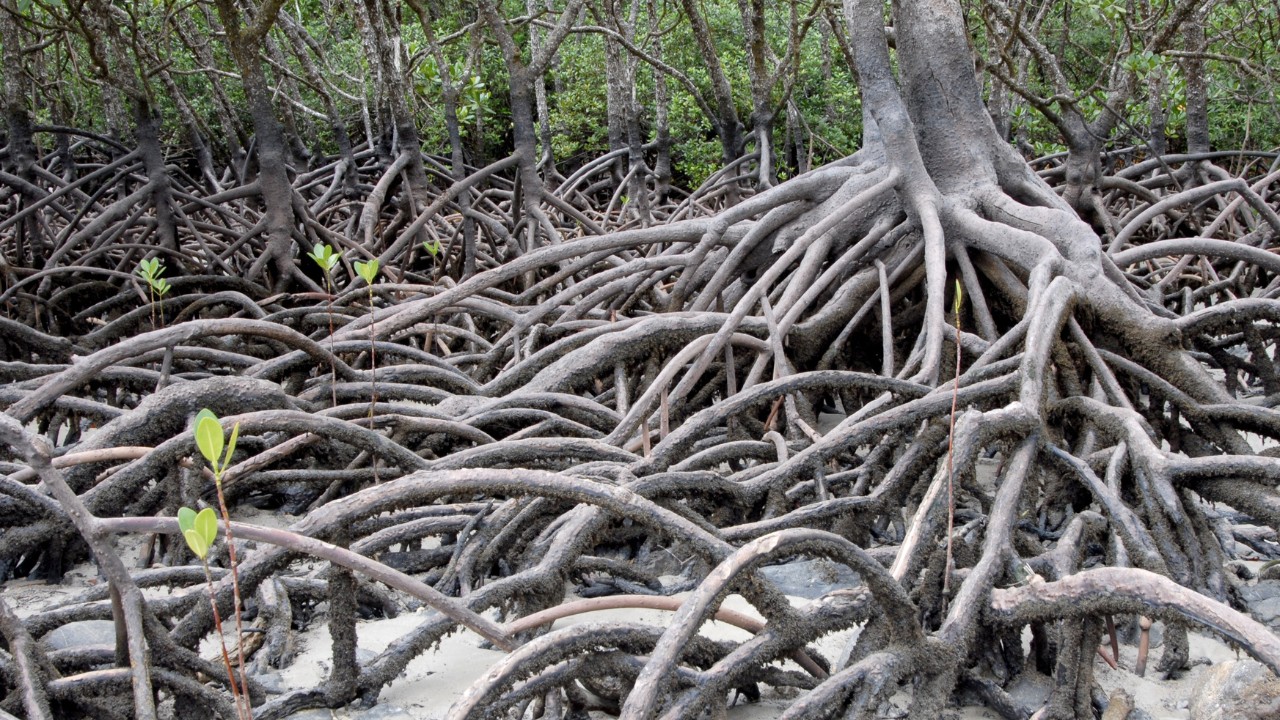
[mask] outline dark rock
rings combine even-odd
[[[380,704],[372,708],[357,712],[352,712],[350,716],[351,720],[415,720],[415,716],[402,708],[393,705],[385,704]]]
[[[1254,585],[1247,585],[1240,587],[1239,591],[1242,598],[1248,606],[1250,611],[1257,620],[1274,628],[1280,628],[1280,581],[1272,580],[1262,580]]]
[[[812,599],[817,598],[833,590],[855,587],[861,584],[857,575],[843,565],[823,559],[791,562],[783,565],[768,566],[760,569],[762,575],[777,585],[785,594]]]

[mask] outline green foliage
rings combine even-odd
[[[458,93],[458,102],[455,108],[460,133],[465,136],[474,126],[476,120],[490,113],[493,99],[485,81],[477,74],[469,74],[462,59],[458,59],[450,65],[449,76],[452,84]],[[442,107],[439,101],[443,96],[443,79],[437,62],[434,57],[427,56],[418,67],[421,81],[417,89],[429,98],[433,103]],[[443,117],[434,117],[432,122],[442,124]]]
[[[339,261],[339,255],[335,252],[331,246],[325,243],[317,243],[307,255],[320,267],[327,277],[337,265]]]
[[[1160,57],[1148,50],[1142,50],[1144,51],[1132,53],[1122,61],[1122,66],[1127,70],[1133,73],[1141,79],[1153,72],[1160,66],[1161,62]]]
[[[422,242],[424,250],[428,252],[430,256],[434,259],[439,255],[442,249],[441,243],[437,240],[430,240]]]
[[[1088,18],[1096,22],[1118,23],[1123,21],[1128,12],[1123,0],[1083,0],[1079,5]]]
[[[207,559],[207,555],[217,537],[217,518],[213,508],[204,508],[198,513],[192,509],[185,506],[179,509],[177,517],[180,530],[188,546],[197,557],[203,561]]]
[[[253,123],[240,82],[230,79],[237,68],[211,14],[168,0],[116,4],[124,37],[122,77],[140,81],[164,121],[160,134],[166,147],[187,145],[190,119],[208,135],[216,163],[226,159]],[[1117,0],[1081,0],[1037,6],[1040,40],[1059,62],[1071,88],[1069,94],[1092,120],[1108,110],[1090,94],[1118,69],[1132,73],[1140,86],[1111,140],[1114,146],[1142,141],[1152,103],[1164,110],[1173,150],[1186,126],[1179,68],[1185,57],[1160,56],[1145,49],[1168,16],[1168,7]],[[298,130],[308,146],[331,155],[337,146],[325,116],[330,103],[357,143],[365,140],[363,116],[375,83],[355,11],[314,0],[296,0],[282,9],[304,28],[312,44],[304,50],[325,81],[313,84],[283,31],[274,29],[273,80],[289,83],[290,96],[277,102],[295,104]],[[1221,148],[1267,149],[1280,134],[1272,68],[1277,66],[1276,13],[1255,3],[1216,3],[1208,6],[1206,22],[1212,144]],[[26,35],[49,38],[23,53],[29,71],[60,79],[25,91],[35,124],[67,125],[118,137],[129,121],[120,113],[120,83],[94,75],[97,40],[54,28],[75,28],[74,3],[17,1],[16,18]],[[473,164],[509,152],[511,145],[506,71],[500,51],[491,43],[477,42],[473,3],[444,3],[433,6],[433,31],[457,93],[457,115]],[[780,83],[773,98],[779,108],[776,143],[783,150],[786,110],[792,107],[802,119],[801,144],[814,165],[856,150],[861,134],[860,99],[838,44],[819,19],[804,38],[792,93],[784,99]],[[608,149],[604,44],[600,35],[573,33],[562,45],[546,78],[555,158],[563,175]],[[713,128],[681,83],[669,77],[672,156],[677,185],[696,186],[723,164]],[[404,12],[399,30],[408,53],[407,77],[414,91],[409,101],[425,148],[434,153],[446,146],[441,83],[442,68],[426,49],[425,34],[415,13]],[[703,0],[696,4],[708,22],[740,116],[746,120],[751,107],[740,2]],[[687,76],[710,99],[710,78],[689,24],[677,4],[660,3],[662,59]],[[765,3],[765,37],[769,57],[783,57],[791,28],[790,4]],[[635,62],[637,99],[645,109],[640,121],[648,140],[654,139],[655,71],[648,63]],[[1033,110],[1014,122],[1020,139],[1042,149],[1061,145],[1060,133]],[[994,47],[1004,45],[1008,37],[987,38],[980,3],[965,3],[975,48],[995,68]],[[641,3],[635,18],[636,42],[648,51],[656,49],[646,5]],[[1047,73],[1033,67],[1023,80],[1036,95],[1053,96]],[[517,22],[511,28],[527,59],[529,22]],[[166,296],[170,285],[157,274],[147,283],[158,298]],[[528,11],[522,3],[507,2],[499,10],[514,18]]]
[[[141,260],[135,271],[148,285],[150,290],[157,296],[162,297],[168,293],[171,287],[167,280],[161,277],[167,268],[156,258]]]
[[[211,466],[216,481],[220,483],[222,474],[228,466],[235,449],[239,430],[239,422],[233,426],[229,441],[225,437],[223,427],[215,414],[206,408],[201,410],[196,416],[194,433],[198,449]]]
[[[357,261],[353,264],[357,275],[365,281],[367,285],[372,285],[376,279],[379,271],[379,260],[375,258],[367,262]]]

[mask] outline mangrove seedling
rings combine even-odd
[[[237,558],[230,518],[223,490],[223,477],[235,450],[239,431],[239,422],[233,426],[229,439],[226,438],[221,423],[215,414],[206,408],[201,410],[195,418],[195,437],[198,449],[211,466],[220,511],[223,522],[233,586],[233,610],[235,618],[238,659],[242,693],[248,698],[248,686],[244,668],[245,652],[243,643],[242,606],[238,576]]]
[[[163,299],[172,287],[162,276],[167,268],[156,258],[141,260],[135,271],[148,285],[151,310],[151,316],[153,329],[157,328],[157,298]]]
[[[955,328],[955,344],[956,364],[953,388],[947,456],[948,488],[948,508],[946,550],[946,557],[943,574],[943,598],[949,592],[953,558],[953,539],[955,506],[954,487],[954,449],[956,416],[958,401],[958,387],[961,365],[961,328],[960,313],[963,301],[963,291],[961,282],[958,278],[955,282],[955,291],[953,299],[953,309]]]
[[[356,261],[354,265],[356,272],[366,283],[368,294],[368,304],[370,316],[370,359],[371,401],[368,414],[371,429],[377,401],[376,368],[376,322],[374,318],[375,307],[372,287],[379,271],[379,260],[375,258],[367,262]],[[372,456],[375,483],[378,479],[378,459],[376,453]]]
[[[223,631],[220,614],[217,605],[212,576],[208,563],[208,555],[217,535],[217,516],[211,508],[205,508],[198,512],[186,506],[179,509],[177,516],[179,528],[188,546],[201,562],[204,572],[216,631],[238,718],[251,719],[252,713],[248,700],[248,696],[237,683]]]
[[[375,309],[372,286],[379,272],[379,260],[375,258],[367,262],[355,261],[354,267],[358,275],[366,282],[368,293],[368,304],[371,322],[370,327],[370,364],[372,396],[369,415],[372,420],[377,399],[376,374],[376,325],[373,318]]]
[[[443,247],[439,240],[427,240],[422,243],[424,250],[432,257],[434,269],[433,274],[438,277],[440,274],[440,265],[441,261],[440,254],[442,253]]]
[[[331,378],[331,397],[332,405],[336,407],[336,367],[333,362],[332,356],[333,350],[334,324],[332,306],[333,294],[332,271],[337,265],[339,261],[339,256],[330,245],[323,243],[316,243],[308,256],[322,269],[325,279],[328,296],[326,301],[329,323],[329,327]]]

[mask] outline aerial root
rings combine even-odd
[[[1280,641],[1269,629],[1242,613],[1182,586],[1161,575],[1136,568],[1097,568],[1083,571],[1057,581],[1014,588],[993,590],[987,613],[992,619],[1004,624],[1013,625],[1052,618],[1132,613],[1174,621],[1188,620],[1235,643],[1256,659],[1280,675]]]

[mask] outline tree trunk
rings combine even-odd
[[[308,49],[319,57],[323,57],[323,49],[307,34],[305,29],[285,13],[281,13],[279,21],[279,26],[291,43],[295,56],[308,80],[312,84],[324,103],[325,111],[334,140],[338,148],[338,153],[345,163],[344,176],[344,185],[347,196],[353,199],[357,196],[356,182],[358,174],[349,132],[346,123],[326,86],[326,81],[312,59]]]
[[[655,203],[663,203],[669,192],[672,176],[672,168],[670,151],[671,143],[669,120],[670,96],[665,73],[654,71],[655,106],[653,123],[656,148],[656,159],[654,164],[655,190]],[[652,55],[660,61],[663,57],[663,47],[662,38],[659,32],[659,18],[656,0],[648,0],[649,31],[653,41]]]
[[[606,35],[603,40],[605,49],[607,138],[609,153],[621,150],[627,146],[627,119],[629,100],[626,84],[626,75],[622,48],[619,43]],[[614,188],[618,186],[623,179],[622,164],[621,159],[611,164],[611,172]]]
[[[555,166],[545,74],[540,72],[534,79],[535,105],[539,135],[540,149],[538,165],[545,176],[552,177],[555,173]],[[542,53],[542,28],[534,24],[529,30],[531,54],[535,57]],[[538,14],[537,0],[526,0],[526,11],[532,17]]]
[[[774,111],[771,97],[774,81],[769,71],[766,57],[765,18],[765,8],[762,0],[739,0],[739,7],[747,50],[747,66],[752,98],[751,131],[755,139],[759,156],[757,178],[758,187],[766,189],[775,184],[775,175],[773,135]]]
[[[27,103],[26,70],[21,51],[22,41],[18,26],[14,19],[17,10],[12,0],[2,0],[4,5],[0,9],[0,44],[3,53],[0,57],[0,79],[3,83],[3,109],[6,125],[8,158],[4,168],[26,182],[31,182],[33,175],[32,169],[39,155],[33,136],[31,118]],[[29,217],[15,229],[14,260],[17,265],[24,265],[26,252],[30,250],[32,266],[41,267],[50,249],[34,217]],[[17,204],[18,211],[38,199],[24,189]]]
[[[1152,153],[1157,156],[1166,154],[1168,150],[1167,141],[1167,116],[1164,106],[1164,95],[1166,87],[1166,78],[1163,69],[1156,68],[1151,74],[1148,80],[1148,112],[1150,119],[1148,130],[1148,143]]]
[[[18,26],[13,17],[18,12],[12,0],[5,0],[0,8],[0,43],[3,47],[2,64],[3,99],[5,119],[8,132],[7,144],[9,169],[23,179],[29,179],[32,167],[38,156],[32,134],[30,114],[27,103],[25,67],[21,51],[22,41]]]
[[[265,207],[267,242],[266,250],[249,271],[250,277],[256,277],[270,262],[276,273],[274,285],[277,292],[287,286],[297,269],[293,257],[293,237],[295,226],[292,185],[289,178],[288,153],[282,129],[276,117],[270,89],[263,68],[262,43],[280,5],[277,0],[271,0],[273,7],[263,7],[252,26],[242,26],[240,11],[233,0],[218,0],[216,5],[220,19],[228,38],[231,53],[239,69],[254,128],[259,173],[257,182]]]
[[[1207,49],[1207,41],[1205,27],[1205,10],[1192,15],[1185,27],[1184,34],[1186,50],[1194,55],[1185,58],[1182,64],[1186,85],[1186,116],[1187,120],[1186,135],[1188,153],[1201,153],[1210,151],[1207,83],[1204,71],[1204,59],[1198,55]]]
[[[144,99],[136,99],[135,104],[135,129],[139,148],[148,180],[152,184],[151,203],[156,213],[157,233],[160,240],[160,246],[172,252],[172,256],[180,269],[182,264],[173,209],[172,184],[166,168],[159,137],[161,118]]]
[[[744,142],[743,129],[732,95],[732,89],[719,60],[718,51],[712,39],[712,32],[705,18],[696,5],[694,0],[681,0],[685,15],[689,19],[700,54],[711,79],[712,90],[716,103],[716,116],[712,120],[722,147],[722,161],[726,166],[742,155]]]
[[[450,165],[451,177],[455,183],[463,180],[467,174],[460,126],[457,114],[459,91],[452,70],[436,38],[430,14],[422,0],[408,0],[408,4],[417,13],[431,57],[435,60],[439,73],[443,98],[445,123],[450,145]],[[459,194],[456,201],[461,212],[463,245],[462,250],[461,277],[467,279],[476,273],[476,232],[475,221],[470,217],[471,203],[470,190]]]
[[[292,186],[289,178],[288,153],[282,130],[274,111],[270,90],[260,63],[255,57],[242,55],[241,73],[255,133],[258,168],[258,182],[265,206],[267,233],[267,246],[264,258],[272,263],[276,272],[275,287],[280,291],[289,281],[292,273],[296,268],[293,257],[293,235],[295,227],[295,218],[292,200]]]
[[[214,101],[213,105],[220,124],[226,157],[234,159],[244,154],[247,138],[235,108],[221,84],[216,73],[210,73],[209,80]],[[190,17],[180,12],[175,18],[179,28],[178,36],[185,44],[194,57],[205,67],[211,69],[218,67],[213,55],[204,39],[204,34],[199,31]],[[221,25],[206,9],[205,19],[213,32],[223,32]],[[244,178],[237,178],[242,182]],[[230,164],[235,167],[234,161]]]
[[[409,89],[405,80],[405,59],[398,9],[382,0],[363,0],[365,16],[371,27],[371,38],[374,45],[368,49],[372,62],[378,69],[380,84],[377,94],[387,106],[395,129],[399,153],[406,155],[408,160],[405,172],[408,182],[407,198],[410,202],[409,212],[412,216],[430,204],[430,190],[423,163],[421,144],[416,125],[408,104]]]

